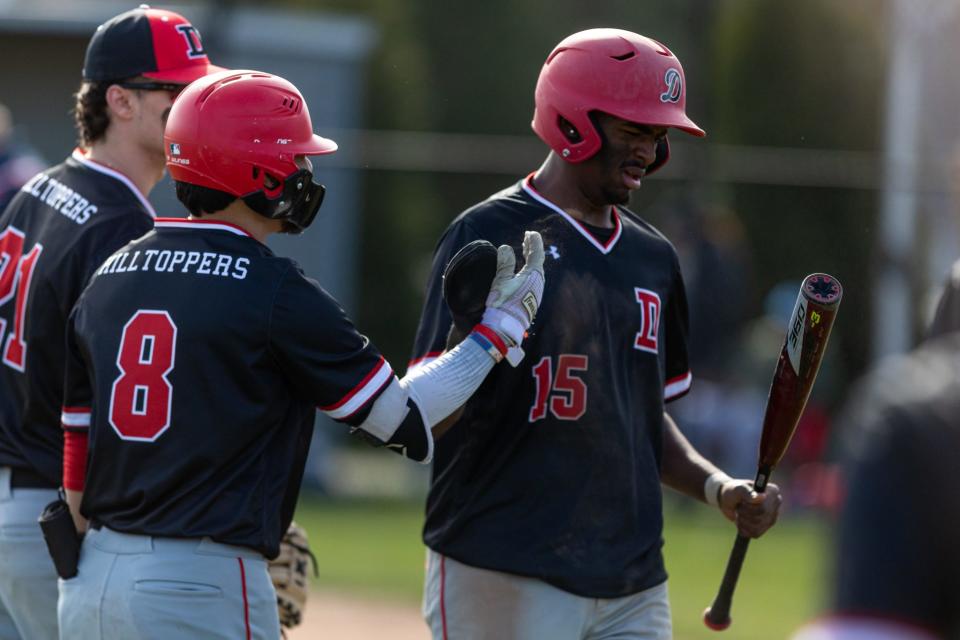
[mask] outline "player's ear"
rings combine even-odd
[[[106,92],[105,97],[108,112],[111,122],[116,120],[121,121],[129,121],[134,117],[135,109],[133,97],[134,90],[126,89],[115,84],[109,87]]]

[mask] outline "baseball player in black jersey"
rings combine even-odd
[[[730,479],[693,450],[664,410],[664,403],[685,394],[692,384],[687,362],[687,306],[676,251],[663,235],[624,206],[645,175],[657,170],[668,158],[667,128],[704,135],[685,113],[684,75],[678,60],[663,44],[625,30],[595,29],[568,36],[549,55],[538,80],[533,128],[552,150],[542,168],[461,214],[449,227],[437,247],[411,366],[414,371],[444,351],[451,318],[441,299],[441,274],[450,257],[463,245],[478,238],[519,247],[525,229],[538,229],[544,241],[548,294],[526,341],[523,366],[495,370],[464,408],[461,417],[437,443],[424,534],[429,553],[423,610],[435,638],[579,639],[584,638],[670,638],[671,624],[662,554],[661,482],[720,507],[745,535],[758,536],[775,522],[780,500],[778,488],[758,497],[748,481]]]
[[[317,408],[372,440],[424,464],[433,457],[432,428],[463,403],[512,347],[518,347],[540,301],[543,285],[541,237],[533,232],[523,239],[525,266],[514,276],[514,252],[504,245],[497,254],[498,267],[482,319],[468,337],[431,365],[399,379],[368,338],[358,333],[336,301],[291,260],[274,255],[262,242],[271,232],[299,232],[312,222],[324,195],[307,157],[333,153],[337,144],[314,134],[306,105],[295,87],[281,78],[254,71],[226,71],[192,83],[175,102],[165,129],[167,164],[190,219],[156,219],[155,230],[111,255],[98,269],[70,315],[67,334],[68,356],[62,421],[66,434],[64,458],[70,502],[91,525],[83,542],[77,577],[61,582],[60,625],[84,638],[277,638],[280,633],[274,591],[266,568],[292,518]]]
[[[154,213],[146,197],[165,171],[162,141],[163,119],[177,92],[192,80],[212,71],[196,31],[184,17],[172,12],[143,8],[123,13],[100,26],[89,43],[74,111],[81,144],[66,161],[34,176],[22,188],[0,217],[0,454],[0,638],[56,638],[56,577],[36,520],[61,483],[62,433],[60,427],[60,407],[63,393],[64,331],[68,314],[93,271],[115,250],[152,228]]]
[[[955,466],[960,454],[960,334],[954,332],[923,343],[914,353],[888,361],[859,385],[850,402],[845,423],[849,446],[843,463],[848,488],[840,519],[830,613],[796,635],[794,640],[960,640],[960,504]]]

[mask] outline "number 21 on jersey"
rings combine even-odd
[[[5,364],[21,372],[24,372],[27,346],[23,334],[26,306],[33,274],[43,248],[38,242],[28,252],[24,254],[25,234],[15,227],[10,226],[0,234],[0,307],[15,297],[12,331],[3,343],[2,338],[6,331],[7,320],[0,318],[0,342],[3,346],[2,359]]]
[[[585,382],[578,376],[579,372],[587,371],[589,365],[588,356],[579,354],[562,354],[556,357],[556,372],[554,376],[554,357],[545,355],[531,370],[535,381],[535,399],[528,416],[529,422],[535,422],[546,417],[548,411],[559,420],[577,420],[585,413],[587,405],[588,390]]]
[[[117,359],[120,375],[114,380],[111,393],[109,421],[116,433],[124,440],[154,442],[170,425],[173,389],[167,375],[174,369],[177,331],[176,325],[168,313],[162,310],[138,310],[123,327]]]

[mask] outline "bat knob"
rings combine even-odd
[[[704,612],[703,619],[706,626],[715,631],[722,631],[728,628],[731,624],[732,618],[728,616],[723,620],[714,620],[711,616],[711,607],[707,607]]]

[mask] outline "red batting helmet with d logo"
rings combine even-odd
[[[659,42],[629,31],[603,28],[578,32],[561,41],[549,55],[541,71],[535,93],[536,108],[532,124],[534,130],[556,153],[569,162],[581,162],[599,152],[602,141],[589,116],[592,111],[600,111],[635,123],[677,128],[696,136],[706,135],[685,113],[686,91],[683,69],[675,55]],[[657,154],[657,161],[646,169],[648,174],[662,166],[670,152],[665,139]],[[576,141],[569,140],[560,125],[561,117],[573,125],[582,137]]]

